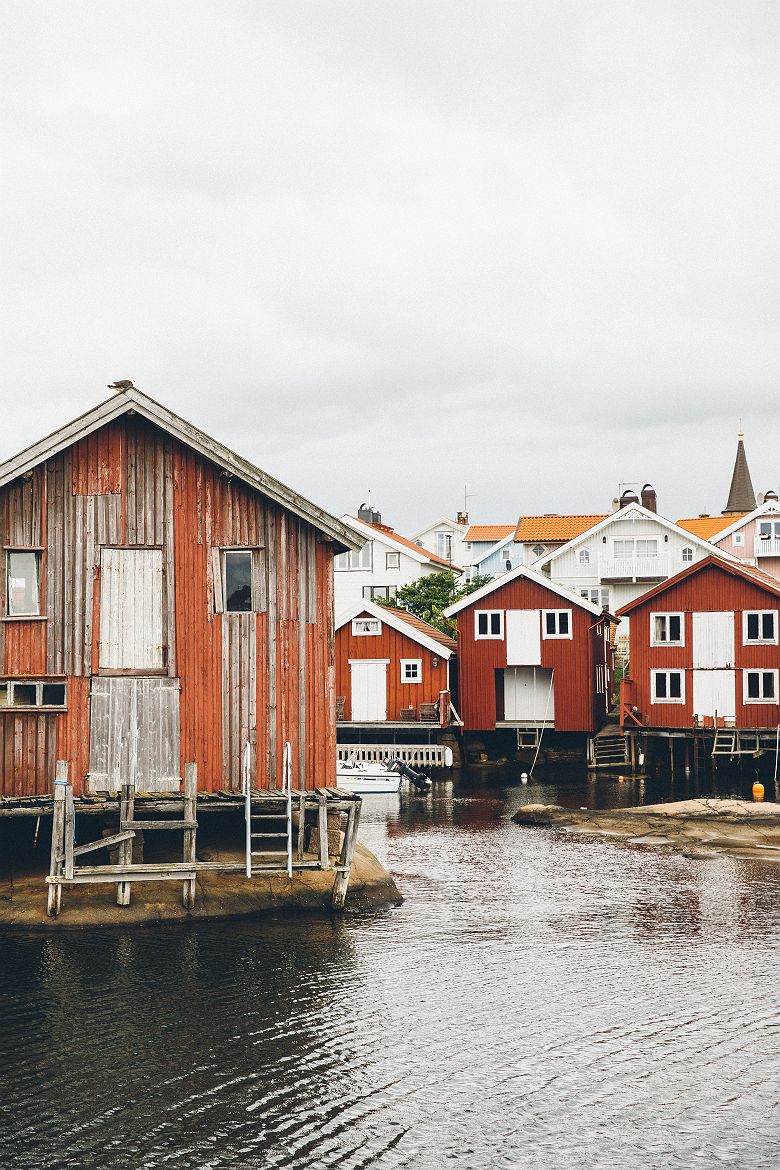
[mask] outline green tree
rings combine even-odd
[[[457,622],[443,616],[443,611],[461,598],[475,591],[493,579],[489,576],[477,575],[469,582],[459,585],[453,572],[447,570],[437,573],[424,576],[398,589],[396,596],[391,602],[379,601],[379,604],[391,605],[403,609],[417,617],[428,622],[452,637],[457,637]]]

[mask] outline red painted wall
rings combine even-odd
[[[554,688],[555,730],[593,733],[604,720],[604,697],[596,692],[595,666],[604,661],[603,622],[577,604],[575,599],[566,599],[534,581],[518,577],[458,613],[459,711],[466,730],[494,730],[497,718],[496,689],[496,670],[506,668],[507,660],[505,639],[475,639],[475,610],[572,609],[572,639],[541,639],[541,667],[555,670]],[[611,651],[608,651],[607,692],[611,691]]]
[[[732,611],[735,620],[736,724],[743,728],[776,727],[780,722],[780,704],[743,704],[743,669],[780,669],[780,646],[743,646],[743,611],[780,609],[780,597],[752,582],[711,564],[672,585],[632,610],[630,614],[630,662],[632,703],[650,720],[649,726],[662,728],[691,727],[694,713],[693,698],[693,613]],[[650,613],[681,612],[685,615],[685,645],[681,647],[650,647]],[[685,671],[685,704],[651,704],[651,669],[679,669]]]
[[[448,689],[447,661],[442,654],[435,654],[419,643],[383,622],[381,636],[353,636],[351,620],[336,631],[336,694],[345,698],[344,719],[351,720],[351,682],[350,659],[390,659],[387,669],[387,719],[399,721],[401,707],[414,707],[418,712],[420,703],[434,703],[439,700],[440,692]],[[400,663],[402,659],[422,659],[422,681],[418,683],[401,683]],[[439,661],[433,666],[434,657]]]

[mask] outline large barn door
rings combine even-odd
[[[727,719],[734,719],[736,714],[736,695],[735,670],[693,670],[693,691],[692,702],[693,712],[699,716],[721,716]]]
[[[718,612],[693,612],[693,668],[716,669],[733,668],[735,663],[734,648],[734,613],[730,611]]]
[[[89,790],[116,792],[125,784],[131,784],[139,792],[178,790],[180,785],[180,742],[179,679],[164,677],[93,677],[91,687]]]
[[[387,660],[351,660],[351,721],[384,721],[387,717]]]
[[[165,665],[163,646],[163,551],[159,549],[136,549],[102,548],[101,553],[100,578],[99,667],[104,670],[150,671],[163,669]]]
[[[506,648],[508,665],[537,665],[541,664],[540,610],[506,610]]]
[[[508,667],[504,672],[504,719],[509,722],[554,723],[554,688],[552,682],[552,670],[536,667]]]

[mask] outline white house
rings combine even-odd
[[[467,579],[471,579],[476,573],[484,571],[477,567],[484,557],[490,553],[495,552],[497,544],[514,537],[515,526],[510,524],[493,524],[491,525],[470,525],[464,536],[464,565],[466,569]]]
[[[728,515],[710,519],[719,521],[718,530],[707,538],[717,549],[731,554],[742,563],[754,565],[771,576],[780,579],[780,505],[777,494],[773,491],[767,491],[763,497],[763,503],[745,515],[738,516]],[[705,519],[704,517],[678,521],[679,525],[689,531],[694,530],[693,526]]]
[[[459,512],[455,520],[448,517],[442,517],[414,534],[411,539],[414,543],[453,565],[462,568],[469,563],[470,557],[464,549],[465,535],[469,527],[468,514]]]
[[[521,563],[529,566],[534,565],[542,558],[560,548],[600,521],[606,519],[606,514],[557,514],[549,514],[520,516],[514,531],[514,540],[521,552]]]
[[[629,502],[564,545],[540,558],[533,567],[593,603],[614,613],[658,583],[671,577],[690,564],[713,554],[713,545],[636,502]],[[624,637],[628,632],[624,618],[618,632]],[[732,563],[736,558],[724,551],[719,554]]]
[[[360,551],[336,555],[334,567],[334,599],[336,612],[340,613],[362,600],[393,600],[398,589],[424,576],[450,570],[460,577],[462,569],[398,534],[389,526],[382,524],[378,513],[373,512],[374,522],[347,516],[343,520],[367,540]]]

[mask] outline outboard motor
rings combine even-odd
[[[400,775],[408,780],[419,790],[427,793],[432,787],[432,780],[421,772],[417,772],[399,758],[394,758],[388,762],[388,768],[397,771]]]

